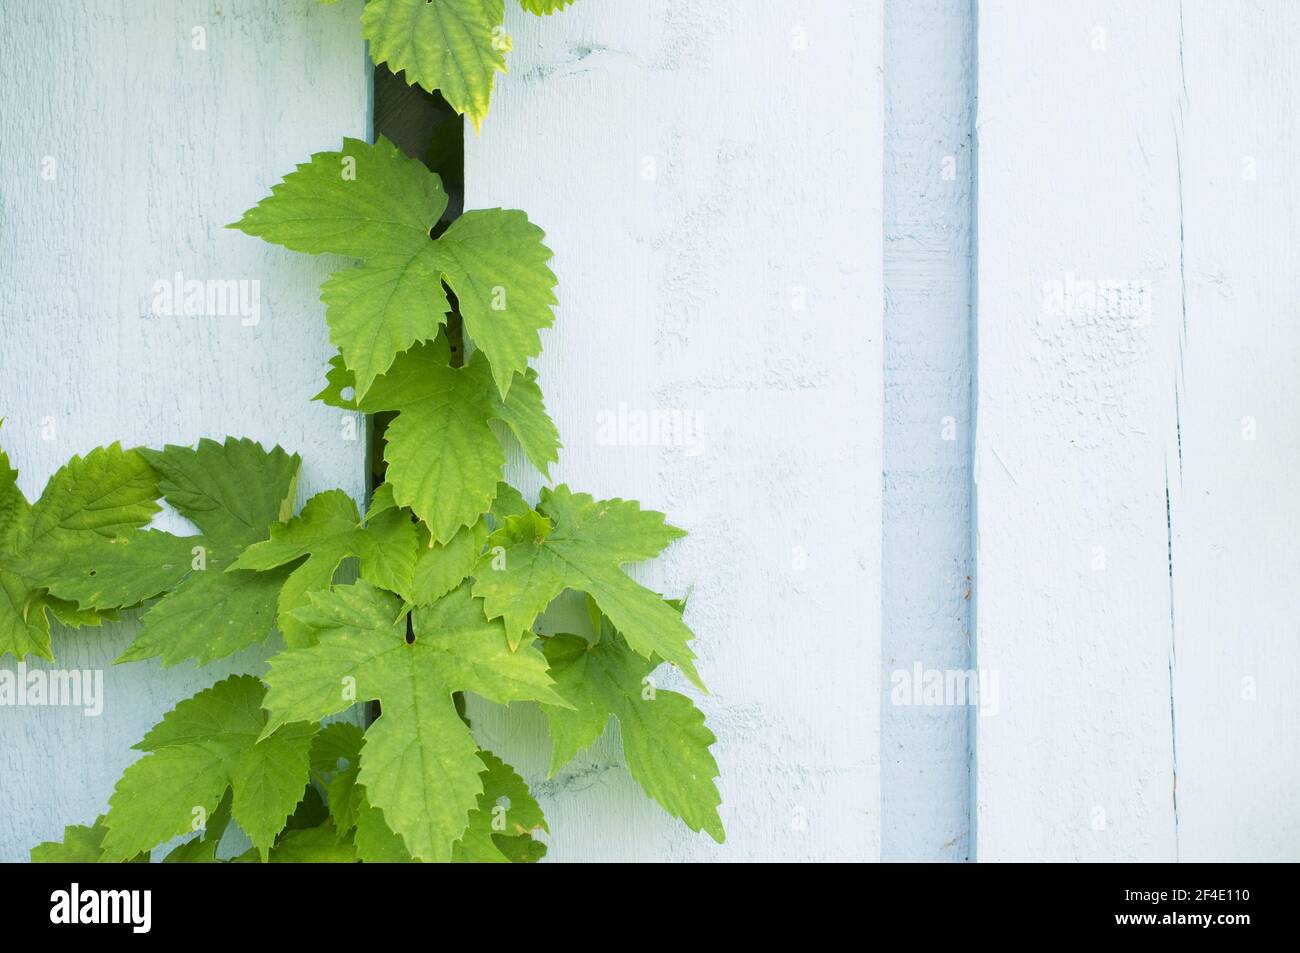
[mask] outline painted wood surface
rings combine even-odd
[[[0,6],[0,55],[5,101],[0,128],[0,415],[6,418],[0,435],[29,498],[39,493],[47,477],[72,455],[118,438],[126,445],[192,442],[201,436],[243,435],[303,453],[302,494],[340,486],[359,498],[364,489],[363,428],[348,427],[336,411],[311,402],[330,352],[317,289],[329,266],[224,229],[308,154],[369,133],[369,69],[357,21],[359,6],[229,0],[216,6],[191,0],[8,0]],[[55,632],[56,666],[104,671],[104,714],[86,718],[80,709],[5,708],[0,718],[0,860],[23,859],[31,846],[101,812],[121,771],[138,755],[129,749],[173,703],[238,668],[257,668],[255,653],[200,669],[110,664],[131,639],[130,625],[107,631]],[[199,316],[169,316],[154,307],[155,281],[173,282],[178,272],[186,279],[246,281],[248,307]]]
[[[1293,792],[1300,783],[1300,652],[1295,632],[1300,444],[1287,412],[1300,399],[1295,155],[1300,9],[1285,1],[978,0],[975,37],[966,2],[758,4],[741,0],[602,0],[543,19],[508,10],[515,49],[482,136],[467,141],[467,207],[522,207],[549,232],[562,304],[538,369],[566,448],[554,478],[598,495],[637,497],[692,533],[637,578],[691,600],[730,836],[722,848],[668,818],[626,777],[614,734],[548,781],[545,729],[535,708],[474,714],[480,738],[519,765],[546,803],[553,860],[961,859],[1300,859]],[[304,453],[303,495],[331,486],[364,491],[363,429],[309,400],[329,352],[317,290],[327,266],[222,229],[306,154],[370,132],[369,70],[355,17],[360,4],[140,2],[6,0],[0,7],[0,327],[0,435],[30,497],[68,456],[113,439],[155,445],[235,432]],[[57,632],[58,667],[104,671],[105,713],[53,708],[0,710],[0,861],[100,812],[136,741],[175,700],[261,658],[255,652],[202,670],[110,665],[133,632]],[[975,660],[994,692],[978,716],[967,706],[892,706],[890,676],[898,668],[964,669],[971,506],[964,487],[968,451],[974,456]],[[257,282],[257,314],[159,315],[154,283],[186,279]],[[972,346],[978,352],[974,451],[964,396]],[[962,160],[976,78],[978,161]],[[962,326],[974,247],[975,342]],[[534,489],[540,480],[516,459],[514,475]]]
[[[1176,139],[1178,58],[1178,4],[994,2],[979,8],[978,196],[977,653],[979,667],[999,676],[1000,711],[977,720],[978,859],[1171,859],[1175,849],[1173,747],[1170,717],[1170,624],[1166,473],[1174,416],[1171,361],[1181,323]],[[1153,315],[1148,321],[1067,292],[1103,280],[1152,282]]]
[[[1293,50],[1300,10],[1285,2],[1027,3],[986,0],[979,5],[978,210],[977,654],[980,667],[1000,675],[1000,712],[977,720],[978,859],[1091,859],[1130,860],[1300,858],[1294,801],[1300,721],[1292,685],[1297,675],[1295,548],[1300,512],[1290,478],[1300,458],[1290,412],[1296,401],[1296,186],[1288,174],[1296,143],[1288,122],[1300,83]]]
[[[883,614],[881,725],[883,860],[965,860],[969,853],[969,710],[966,706],[914,704],[915,671],[944,673],[969,669],[972,558],[970,524],[971,452],[971,254],[974,76],[973,8],[970,0],[890,0],[885,5],[885,370],[882,600]]]
[[[1179,158],[1185,309],[1175,380],[1176,454],[1170,453],[1173,621],[1175,636],[1174,686],[1179,856],[1185,860],[1300,860],[1300,815],[1295,806],[1300,783],[1300,674],[1300,500],[1294,475],[1300,471],[1300,430],[1295,423],[1300,400],[1300,184],[1293,173],[1300,146],[1295,120],[1300,94],[1300,4],[1276,0],[1243,6],[1188,0],[1180,23]]]
[[[879,855],[879,722],[882,355],[882,5],[838,1],[813,4],[610,0],[580,4],[545,20],[507,12],[515,50],[481,137],[466,142],[466,207],[522,207],[547,231],[562,302],[538,364],[548,403],[566,445],[554,477],[597,495],[636,497],[691,533],[637,576],[671,593],[693,592],[688,614],[711,695],[701,701],[718,739],[726,846],[692,834],[645,799],[622,770],[617,745],[608,737],[540,788],[552,830],[552,859],[692,860],[873,859]],[[538,718],[512,715],[510,722],[479,717],[478,729],[534,781],[544,776],[548,746]],[[637,427],[654,413],[682,425],[658,436]]]

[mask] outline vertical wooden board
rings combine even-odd
[[[336,485],[359,498],[364,490],[363,427],[347,429],[338,412],[308,401],[320,386],[329,350],[318,287],[330,266],[224,229],[308,154],[337,146],[344,135],[367,136],[369,125],[369,70],[358,26],[359,3],[328,7],[306,0],[268,4],[260,0],[115,2],[11,0],[0,6],[0,58],[6,104],[0,123],[0,416],[6,417],[0,436],[30,498],[69,456],[120,438],[124,445],[190,443],[200,437],[246,436],[303,453],[303,496]],[[133,634],[124,626],[108,631],[55,632],[57,667],[104,671],[104,710],[100,718],[58,708],[0,708],[0,860],[20,860],[37,841],[59,837],[64,824],[87,822],[103,809],[120,771],[137,756],[129,748],[177,700],[235,670],[259,664],[257,652],[198,670],[186,666],[162,672],[155,664],[111,665]],[[155,282],[170,282],[181,279],[244,281],[246,307],[200,316],[168,315],[155,305]]]
[[[1281,0],[1235,5],[1200,1],[1184,3],[1182,28],[1183,80],[1180,141],[1186,300],[1186,319],[1177,384],[1179,451],[1170,473],[1176,642],[1175,689],[1180,857],[1185,860],[1300,860],[1300,825],[1294,795],[1300,784],[1300,652],[1300,557],[1300,502],[1294,479],[1300,468],[1300,438],[1293,421],[1300,402],[1300,269],[1300,187],[1293,172],[1300,145],[1293,119],[1300,101],[1300,70],[1295,51],[1300,32],[1300,6]]]
[[[979,4],[976,524],[977,664],[999,686],[997,711],[976,718],[978,860],[1167,860],[1175,856],[1174,780],[1170,693],[1172,644],[1166,482],[1174,429],[1172,367],[1181,321],[1176,125],[1180,92],[1178,4],[1095,0],[1070,4],[985,0]],[[1129,295],[1088,296],[1088,283],[1108,283]]]
[[[551,826],[553,859],[875,859],[879,853],[878,781],[882,364],[882,4],[606,0],[581,3],[544,20],[507,8],[515,49],[481,136],[466,145],[466,206],[523,207],[547,232],[561,286],[559,317],[536,364],[566,448],[553,477],[600,496],[637,497],[692,533],[636,576],[667,593],[694,591],[688,611],[710,694],[701,703],[716,734],[727,842],[722,848],[662,814],[627,778],[611,737],[544,782],[547,740],[537,717],[477,712],[476,728],[538,786]],[[678,424],[668,436],[639,429],[655,411]]]
[[[915,672],[961,672],[970,667],[971,543],[971,251],[974,93],[973,6],[970,0],[888,0],[885,9],[885,366],[883,538],[882,851],[883,860],[964,860],[970,855],[969,708],[963,704],[926,704],[914,693]]]

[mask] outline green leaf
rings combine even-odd
[[[403,72],[408,83],[431,91],[437,90],[455,111],[466,115],[478,131],[487,113],[496,72],[506,72],[504,53],[509,50],[509,40],[500,29],[504,18],[504,0],[370,0],[362,14],[363,31],[375,64],[387,64],[394,73]]]
[[[572,704],[568,709],[542,704],[551,730],[553,744],[550,771],[552,776],[575,755],[598,739],[612,715],[619,722],[628,770],[649,796],[695,831],[704,830],[720,844],[725,836],[717,810],[721,800],[713,779],[720,773],[709,748],[717,740],[690,699],[681,694],[656,688],[650,675],[661,662],[635,654],[621,637],[606,638],[593,645],[578,636],[559,635],[544,639],[544,650],[559,692]]]
[[[0,657],[8,653],[20,660],[32,654],[53,661],[48,617],[38,592],[34,591],[23,578],[13,573],[0,570]]]
[[[319,153],[288,176],[234,227],[297,251],[342,254],[365,260],[358,266],[334,273],[322,288],[331,340],[339,349],[343,364],[332,364],[328,386],[317,396],[326,402],[351,409],[403,351],[436,337],[450,308],[443,282],[455,292],[467,331],[490,362],[494,379],[504,399],[516,376],[526,373],[529,358],[540,352],[539,329],[552,325],[556,278],[547,264],[552,254],[543,242],[544,233],[520,211],[496,209],[470,211],[460,216],[436,241],[430,235],[448,202],[438,176],[382,138],[374,145],[345,139],[343,152]],[[341,394],[348,385],[356,392],[347,399]],[[451,1],[439,0],[439,4],[419,4],[426,10]],[[339,373],[344,367],[353,374],[349,381]]]
[[[557,278],[547,265],[553,254],[543,241],[546,234],[521,211],[497,209],[469,211],[458,217],[432,247],[432,255],[445,280],[455,293],[467,332],[489,361],[501,396],[506,397],[515,374],[525,373],[529,359],[541,352],[540,329],[552,326]]]
[[[17,484],[18,471],[12,467],[5,451],[0,448],[0,549],[6,546],[11,532],[19,515],[27,509],[28,505],[26,500]]]
[[[84,538],[90,533],[109,538],[147,524],[158,511],[158,480],[142,457],[143,451],[124,450],[116,443],[93,450],[84,457],[75,456],[51,478],[39,500],[18,516],[12,544],[16,552],[27,553],[46,547]]]
[[[316,827],[286,831],[276,843],[270,852],[269,863],[355,863],[358,859],[356,849],[349,838],[339,834],[332,824],[326,823]]]
[[[147,753],[124,772],[110,800],[103,846],[107,860],[130,857],[210,820],[228,790],[232,792],[231,814],[264,858],[301,798],[309,776],[309,756],[316,725],[304,723],[283,724],[268,732],[262,706],[265,690],[257,677],[233,676],[180,703],[134,747]]]
[[[346,770],[347,763],[357,760],[364,738],[364,732],[360,727],[349,722],[339,721],[322,727],[313,740],[311,752],[311,769],[315,777],[324,784],[339,772]]]
[[[351,832],[357,859],[373,863],[411,863],[412,859],[401,838],[388,827],[380,810],[369,803],[364,790],[357,782],[364,736],[362,729],[347,723],[335,723],[322,730],[313,749],[313,773],[327,786],[330,809],[336,829],[345,833]]]
[[[159,481],[139,452],[113,445],[76,457],[54,474],[36,504],[28,505],[16,484],[16,474],[0,454],[0,607],[0,655],[12,654],[19,659],[32,654],[53,660],[47,609],[62,620],[85,624],[98,619],[69,610],[46,595],[47,587],[60,599],[68,599],[59,591],[61,579],[49,575],[52,569],[63,567],[79,584],[78,553],[103,549],[112,541],[148,523],[158,510]]]
[[[383,812],[369,803],[363,788],[357,787],[355,791],[355,823],[354,840],[359,858],[365,863],[410,863],[414,862],[401,837],[391,830],[384,818]]]
[[[420,552],[421,530],[409,509],[395,506],[369,515],[365,529],[359,538],[357,547],[361,565],[361,577],[376,585],[397,593],[408,601],[413,601],[413,578]]]
[[[79,628],[88,626],[97,627],[106,622],[118,621],[117,611],[110,609],[101,610],[89,609],[81,609],[76,603],[60,599],[47,592],[38,597],[38,601],[48,610],[51,616],[66,627]]]
[[[0,657],[10,653],[20,660],[31,654],[53,660],[50,640],[48,615],[39,609],[39,596],[17,572],[6,571],[3,567],[12,550],[17,524],[26,518],[30,507],[17,484],[17,471],[11,467],[6,453],[0,449]]]
[[[436,335],[449,309],[436,263],[429,258],[430,232],[446,208],[447,198],[439,177],[381,137],[375,145],[345,138],[343,151],[318,153],[273,188],[271,193],[232,227],[300,252],[341,254],[366,260],[361,266],[334,273],[322,288],[331,338],[355,377],[356,394],[364,394],[375,377],[387,370],[396,354]]]
[[[533,372],[518,378],[503,401],[494,386],[486,360],[477,352],[463,368],[447,364],[445,340],[440,339],[402,354],[388,374],[378,380],[360,404],[365,412],[398,411],[386,431],[387,478],[397,504],[409,507],[429,528],[435,542],[447,544],[462,527],[474,524],[492,505],[506,460],[502,439],[491,426],[493,420],[503,421],[519,440],[533,464],[544,473],[558,456],[558,435],[546,412]]]
[[[329,820],[329,810],[324,797],[319,789],[314,784],[309,783],[304,792],[302,799],[296,807],[294,812],[286,822],[285,830],[293,830],[317,827]],[[313,755],[315,751],[314,738],[313,740]]]
[[[493,528],[499,527],[508,517],[522,515],[532,512],[532,507],[528,504],[519,491],[505,482],[498,483],[497,492],[489,516]]]
[[[527,11],[539,15],[549,15],[561,10],[576,0],[520,0],[521,7]]]
[[[231,793],[228,789],[213,814],[207,819],[207,823],[199,834],[177,846],[165,856],[162,863],[218,863],[217,850],[231,819]]]
[[[318,719],[343,710],[360,700],[379,699],[383,712],[367,731],[357,780],[416,859],[434,862],[451,860],[452,846],[464,830],[482,788],[477,746],[451,700],[453,692],[469,690],[499,703],[529,699],[565,704],[552,690],[542,657],[534,651],[511,653],[501,625],[484,619],[480,601],[472,597],[467,583],[432,606],[418,609],[412,617],[413,642],[407,642],[406,612],[400,599],[363,581],[311,596],[311,606],[297,611],[299,618],[316,629],[317,645],[285,651],[272,658],[267,676],[268,731],[290,722]]]
[[[450,309],[436,260],[423,252],[435,247],[427,242],[408,253],[374,256],[358,267],[337,271],[322,285],[321,300],[325,303],[331,341],[338,347],[347,367],[353,371],[356,393],[363,396],[375,379],[390,368],[395,357],[415,344],[436,336]]]
[[[493,840],[497,847],[507,858],[512,863],[537,863],[547,855],[547,846],[529,836],[508,837],[500,835],[494,835]]]
[[[30,557],[27,564],[31,578],[45,581],[58,598],[88,609],[126,608],[174,587],[190,573],[193,556],[191,540],[155,530],[139,530],[128,534],[111,538],[96,536],[61,547],[47,547]]]
[[[436,543],[430,537],[420,551],[413,571],[410,602],[415,605],[429,605],[455,589],[472,573],[485,544],[488,534],[487,522],[481,519],[471,526],[463,527],[445,544]]]
[[[481,764],[480,778],[483,788],[463,834],[452,848],[452,860],[456,863],[534,862],[544,856],[546,847],[532,840],[532,831],[547,829],[540,807],[529,791],[526,784],[512,768],[488,751],[480,750],[478,754]],[[388,827],[382,811],[369,804],[363,789],[354,788],[354,799],[357,803],[355,841],[359,857],[366,862],[405,863],[413,861],[401,838]]]
[[[63,841],[43,842],[30,850],[31,863],[62,863],[85,864],[102,862],[104,858],[103,841],[106,831],[102,815],[91,826],[81,825],[72,825],[65,827]],[[149,862],[149,854],[145,852],[134,858],[130,862]]]
[[[264,575],[250,573],[226,574],[222,563],[234,553],[210,551],[207,569],[193,573],[145,613],[143,628],[131,645],[115,660],[118,664],[158,657],[165,668],[190,660],[201,666],[222,659],[267,639],[274,628],[276,604],[288,574]]]
[[[272,525],[267,539],[253,544],[243,551],[229,568],[263,571],[279,567],[309,557],[308,561],[317,560],[328,566],[327,576],[346,558],[356,554],[356,539],[361,533],[360,516],[355,502],[343,490],[330,490],[315,495],[305,505],[301,513],[288,522]]]
[[[547,713],[552,742],[549,776],[554,777],[559,770],[580,752],[595,743],[605,730],[613,710],[603,690],[588,673],[589,656],[600,643],[592,645],[578,636],[557,635],[540,641],[558,691],[572,707],[556,709],[554,716],[544,708]],[[648,665],[653,664],[648,660],[641,660]]]
[[[355,376],[347,368],[341,353],[334,355],[329,361],[326,376],[326,386],[311,398],[329,406],[351,411],[359,411],[355,390]]]
[[[95,595],[94,608],[132,605],[156,595],[160,586],[167,593],[145,613],[141,632],[117,661],[124,662],[159,657],[165,667],[190,659],[201,665],[225,657],[266,639],[274,628],[277,602],[290,571],[263,574],[228,570],[248,545],[266,538],[272,524],[290,518],[301,459],[277,447],[268,452],[253,441],[228,438],[222,445],[204,438],[194,448],[175,446],[142,452],[161,477],[160,487],[167,501],[204,533],[184,538],[152,531],[128,537],[126,552],[138,552],[133,565],[120,561],[112,551],[82,553],[82,577],[62,576],[50,582],[53,593],[77,598]],[[103,573],[112,586],[91,585],[90,575]],[[151,573],[147,564],[150,553],[158,560]]]
[[[362,792],[356,782],[359,769],[359,757],[364,738],[362,728],[347,722],[336,722],[324,728],[316,737],[312,751],[312,775],[327,793],[330,814],[337,829],[345,834],[356,826]]]
[[[428,171],[418,160],[407,157],[382,136],[374,145],[352,138],[344,139],[342,150],[317,153],[272,188],[271,193],[230,227],[296,251],[314,254],[327,253],[363,259],[379,255],[404,255],[429,243],[429,233],[446,208],[447,198],[438,176]]]
[[[483,789],[475,809],[470,815],[468,827],[453,851],[453,861],[460,863],[509,863],[515,856],[530,857],[534,852],[516,845],[504,843],[525,839],[530,840],[534,830],[548,830],[540,807],[523,780],[510,766],[487,750],[480,750],[479,755],[485,769],[481,774]]]
[[[93,827],[82,825],[72,825],[65,827],[63,841],[43,842],[30,850],[30,860],[34,863],[97,863],[102,855],[102,842],[104,831],[101,818],[96,821]]]
[[[356,554],[355,537],[362,532],[355,502],[341,490],[328,490],[309,499],[298,516],[286,523],[278,523],[270,529],[270,539],[254,543],[226,568],[227,572],[251,571],[264,572],[298,563],[285,577],[282,571],[273,576],[283,576],[283,585],[279,586],[276,607],[276,622],[287,646],[311,645],[311,632],[292,616],[292,611],[307,604],[307,595],[315,590],[328,589],[344,559]]]
[[[216,855],[217,843],[207,837],[200,835],[183,842],[173,849],[163,858],[162,863],[167,864],[214,864],[220,862]]]
[[[408,512],[396,508],[375,514],[363,528],[355,502],[342,490],[330,490],[314,496],[294,520],[271,527],[269,539],[249,546],[228,569],[232,571],[248,570],[264,572],[300,562],[289,575],[280,592],[277,621],[288,647],[301,647],[312,644],[311,628],[294,617],[293,611],[308,604],[309,593],[329,588],[341,563],[349,557],[360,557],[362,577],[384,588],[409,596],[418,550],[418,531]]]
[[[563,485],[543,491],[537,512],[508,518],[489,540],[489,551],[480,559],[473,593],[483,598],[488,617],[501,617],[512,640],[521,639],[552,600],[568,588],[590,595],[633,649],[647,658],[658,657],[679,667],[697,686],[703,688],[694,664],[694,654],[687,643],[694,637],[678,613],[657,594],[637,584],[619,568],[624,563],[651,558],[684,532],[667,524],[662,513],[644,510],[635,502],[618,499],[596,501],[588,494],[575,494]]]
[[[264,538],[270,523],[287,519],[292,512],[301,458],[296,454],[291,455],[277,446],[268,452],[253,440],[228,437],[223,444],[204,438],[194,447],[168,445],[162,451],[148,449],[140,451],[162,478],[159,485],[166,500],[208,537],[243,545],[247,540]]]

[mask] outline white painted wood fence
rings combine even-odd
[[[524,705],[475,725],[538,786],[552,827],[552,859],[1300,859],[1300,770],[1299,495],[1300,433],[1287,410],[1300,400],[1300,187],[1294,178],[1300,5],[1281,0],[1069,0],[802,0],[585,0],[546,20],[508,12],[515,50],[482,135],[466,142],[466,207],[520,206],[549,232],[562,303],[538,370],[566,446],[555,478],[592,493],[640,498],[692,532],[640,578],[674,592],[688,589],[721,767],[726,846],[691,835],[643,798],[621,770],[617,738],[607,738],[549,783],[542,720]],[[304,453],[304,494],[335,485],[362,496],[364,451],[334,411],[311,403],[328,349],[317,289],[325,266],[221,229],[304,156],[370,130],[369,70],[351,3],[161,0],[6,0],[0,7],[0,436],[31,495],[68,456],[109,440],[154,444],[237,433]],[[100,812],[138,737],[173,702],[259,656],[203,669],[108,665],[130,633],[58,634],[60,666],[106,669],[106,712],[0,708],[0,860]],[[150,289],[175,276],[259,281],[260,320],[155,316]],[[914,677],[976,666],[985,676],[982,706],[928,703]],[[691,439],[641,442],[615,422],[648,413],[677,413]]]
[[[1300,461],[1300,219],[1295,104],[1300,93],[1300,5],[1285,0],[1046,3],[987,0],[979,4],[978,217],[977,653],[979,665],[1001,673],[1000,714],[976,720],[977,856],[983,859],[1300,859],[1300,694],[1300,493],[1294,480]]]

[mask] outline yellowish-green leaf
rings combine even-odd
[[[547,264],[553,255],[543,241],[546,234],[521,211],[499,209],[471,210],[458,217],[431,248],[430,254],[450,287],[455,291],[467,333],[488,359],[501,396],[506,397],[516,375],[526,372],[529,359],[541,352],[539,330],[552,325],[557,278]]]
[[[597,501],[587,494],[575,494],[563,485],[542,492],[538,511],[508,518],[489,540],[489,549],[480,560],[473,592],[483,598],[487,615],[502,618],[512,639],[522,638],[553,599],[567,588],[590,595],[633,649],[647,658],[658,657],[679,667],[698,686],[703,687],[694,665],[694,654],[688,645],[693,636],[679,614],[658,595],[635,582],[620,568],[625,563],[651,558],[684,532],[667,524],[662,513],[641,509],[636,502],[617,499]]]
[[[327,823],[317,827],[286,831],[270,851],[269,863],[355,863],[358,859],[356,849],[353,845],[350,837],[340,835],[332,824]]]
[[[661,661],[635,654],[621,637],[604,638],[594,645],[577,636],[559,635],[543,640],[545,653],[558,689],[572,707],[560,708],[543,704],[553,737],[551,775],[600,736],[611,716],[619,721],[625,758],[630,773],[649,796],[695,831],[704,830],[720,844],[725,836],[717,809],[721,801],[714,780],[720,772],[709,749],[716,739],[692,701],[682,694],[657,688],[651,674]]]
[[[267,681],[268,731],[288,722],[318,719],[343,710],[357,701],[379,699],[383,712],[366,733],[357,781],[414,858],[435,862],[448,861],[482,790],[476,744],[457,712],[451,694],[469,690],[499,703],[529,699],[565,704],[552,690],[542,657],[536,651],[511,652],[500,624],[484,619],[481,602],[472,597],[467,583],[434,604],[414,612],[410,642],[402,600],[363,581],[311,596],[311,606],[298,610],[298,616],[316,630],[317,645],[282,652],[271,660]]]
[[[72,825],[65,827],[63,841],[43,842],[30,850],[30,859],[32,863],[92,864],[102,862],[104,857],[103,840],[106,830],[102,815],[91,825]],[[149,862],[149,854],[145,852],[134,858],[131,862]]]
[[[540,349],[539,330],[552,324],[556,279],[548,264],[552,252],[544,244],[544,233],[520,211],[499,209],[473,210],[458,217],[436,241],[430,237],[448,202],[439,177],[382,138],[372,146],[349,138],[341,152],[322,152],[290,174],[234,227],[289,248],[310,253],[333,252],[364,260],[359,266],[336,272],[321,289],[332,342],[339,348],[342,364],[332,366],[328,385],[318,398],[345,408],[366,395],[376,378],[388,371],[397,355],[437,336],[450,307],[443,283],[455,292],[468,334],[489,362],[502,398]],[[423,12],[459,0],[417,4]],[[344,367],[352,373],[349,381],[338,374]],[[367,15],[381,2],[372,0]]]
[[[202,536],[174,537],[152,531],[130,535],[122,552],[134,554],[125,562],[106,546],[81,554],[81,577],[69,574],[50,584],[56,595],[95,596],[94,607],[132,605],[165,591],[165,595],[145,613],[143,630],[117,661],[124,662],[159,657],[165,667],[190,659],[202,665],[267,639],[274,627],[276,605],[289,571],[265,574],[227,571],[247,545],[266,538],[272,524],[290,518],[301,459],[277,447],[268,452],[253,441],[229,438],[222,444],[204,438],[194,447],[167,446],[163,451],[142,450],[161,477],[160,486],[167,501],[202,531]],[[98,587],[101,573],[113,584]]]
[[[436,336],[450,308],[436,260],[428,252],[437,246],[427,241],[403,254],[375,255],[357,267],[337,271],[322,285],[321,298],[326,306],[330,336],[354,376],[355,394],[364,395],[378,376],[389,370],[395,357],[417,343]]]
[[[520,4],[525,10],[538,15],[549,15],[562,10],[576,0],[520,0]],[[330,3],[336,0],[329,0]]]
[[[506,72],[505,54],[511,47],[503,30],[504,0],[370,0],[362,14],[363,32],[370,45],[371,55],[376,64],[387,64],[394,73],[404,73],[408,84],[417,84],[431,92],[437,90],[454,110],[466,115],[478,130],[488,110],[496,72]]]
[[[436,543],[430,538],[420,551],[413,572],[410,601],[417,606],[431,604],[459,586],[473,571],[488,536],[486,520],[481,519],[471,526],[463,527],[445,544]]]
[[[428,527],[436,543],[448,543],[461,528],[476,523],[492,506],[505,464],[505,449],[491,422],[499,419],[515,434],[532,462],[544,473],[558,455],[558,435],[546,412],[533,373],[518,378],[504,401],[499,396],[486,360],[477,352],[465,367],[453,367],[447,362],[445,342],[440,339],[402,354],[388,374],[378,380],[360,404],[365,412],[399,411],[386,430],[387,477],[397,503],[410,508]]]
[[[439,221],[448,201],[438,176],[428,171],[418,160],[407,157],[383,136],[374,145],[347,137],[341,150],[317,153],[272,188],[271,194],[230,227],[298,252],[331,253],[361,259],[382,255],[401,255],[428,243],[430,229]]]
[[[271,527],[270,538],[247,548],[229,569],[265,572],[297,563],[280,592],[277,622],[289,647],[312,645],[311,629],[292,615],[296,609],[308,604],[309,593],[328,588],[345,558],[360,557],[362,578],[409,598],[418,549],[418,532],[408,512],[393,508],[372,514],[367,526],[362,526],[355,502],[341,490],[331,490],[315,495],[294,520]]]
[[[62,620],[77,624],[90,624],[99,619],[96,613],[85,614],[63,604],[70,600],[60,592],[61,582],[82,583],[79,552],[102,549],[112,540],[131,533],[149,522],[158,510],[159,480],[139,452],[111,445],[74,458],[52,476],[38,502],[29,506],[16,485],[16,475],[5,456],[0,453],[0,656],[12,654],[19,658],[32,654],[53,660],[47,609]],[[46,589],[54,589],[57,600],[47,594]],[[83,605],[84,609],[113,607]]]
[[[264,858],[301,798],[309,777],[309,754],[316,725],[305,723],[278,725],[261,738],[267,720],[262,708],[265,691],[259,679],[251,676],[233,676],[179,704],[135,746],[147,754],[128,768],[115,788],[105,820],[107,831],[103,843],[106,859],[125,859],[207,822],[228,790],[233,791],[232,815]]]

